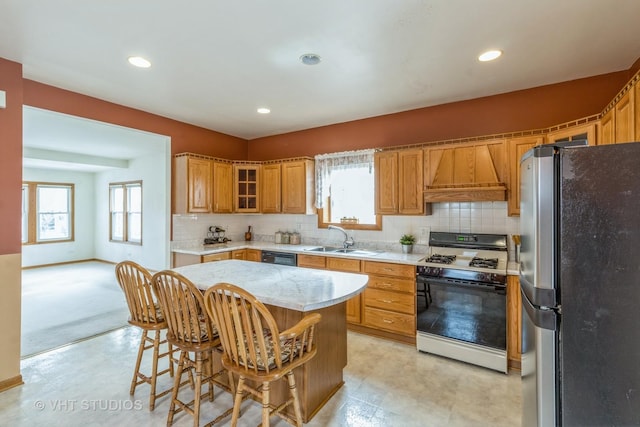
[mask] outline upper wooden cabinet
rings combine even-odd
[[[615,109],[611,109],[602,117],[600,121],[598,141],[598,145],[602,145],[611,144],[615,143]]]
[[[270,163],[268,164],[263,164],[261,174],[261,212],[266,213],[277,213],[281,212],[281,163]]]
[[[233,165],[234,175],[234,212],[254,213],[260,211],[259,198],[260,164],[240,164],[238,163]]]
[[[431,147],[425,150],[425,201],[434,202],[495,201],[506,200],[506,163],[505,140],[497,139],[467,144],[461,144]]]
[[[212,197],[212,163],[209,159],[184,155],[179,155],[174,160],[175,171],[174,175],[175,183],[175,213],[202,213],[211,212],[212,205],[211,201]]]
[[[542,136],[532,136],[510,139],[507,141],[509,162],[509,175],[508,198],[508,216],[520,215],[520,162],[522,157],[527,151],[535,146],[543,144],[544,139]]]
[[[305,160],[283,161],[281,168],[281,183],[282,213],[297,214],[312,214],[316,212],[313,204],[314,198],[314,164],[313,160]]]
[[[215,161],[213,161],[213,192],[212,197],[213,207],[212,212],[217,213],[229,213],[233,212],[233,168],[231,163],[226,163]]]
[[[625,93],[615,105],[615,143],[621,143],[631,142],[635,141],[635,92],[633,87],[632,89]]]
[[[375,188],[375,214],[424,214],[425,210],[423,187],[423,179],[424,161],[422,149],[412,149],[408,150],[377,152],[374,156]]]
[[[398,214],[398,153],[389,151],[387,152],[377,152],[374,154],[375,192],[375,214]]]
[[[553,129],[545,136],[545,143],[566,142],[564,141],[582,140],[586,139],[589,145],[596,145],[597,139],[596,122],[585,124],[564,126],[560,129]]]
[[[635,84],[633,88],[634,95],[633,98],[633,103],[634,109],[633,107],[634,125],[634,141],[640,140],[640,79]]]

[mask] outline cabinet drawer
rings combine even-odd
[[[416,273],[415,270],[415,266],[409,265],[398,264],[379,262],[364,261],[363,271],[367,273],[401,277],[408,278],[415,278]]]
[[[240,250],[235,250],[231,252],[231,257],[232,259],[241,260],[246,260],[246,250],[244,249]]]
[[[231,259],[231,252],[223,252],[221,253],[217,253],[213,254],[205,255],[202,256],[202,262],[210,262],[215,261],[226,260]]]
[[[302,254],[298,254],[297,259],[297,263],[298,267],[304,267],[322,269],[326,269],[326,262],[325,257],[321,256],[317,256]]]
[[[412,279],[397,278],[381,276],[371,275],[369,277],[368,287],[371,288],[380,289],[390,291],[404,292],[413,294],[415,291],[415,281]]]
[[[407,294],[367,288],[364,292],[364,302],[367,307],[372,307],[409,314],[415,314],[415,294]]]
[[[365,307],[364,312],[364,325],[374,328],[402,334],[410,336],[415,336],[416,332],[415,320],[415,316],[407,314],[392,312],[385,310],[369,307]]]
[[[331,270],[337,271],[352,272],[360,272],[360,260],[351,259],[335,258],[327,257],[327,268]]]

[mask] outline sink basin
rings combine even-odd
[[[341,250],[343,250],[343,249],[336,247],[331,247],[324,246],[320,247],[316,247],[307,249],[305,249],[305,251],[316,252],[333,252]]]
[[[348,248],[348,249],[336,247],[323,246],[321,247],[316,247],[307,249],[304,251],[315,252],[320,252],[341,254],[364,255],[370,256],[375,255],[382,253],[382,251],[371,251],[360,249]]]

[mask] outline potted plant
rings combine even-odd
[[[411,253],[412,251],[413,245],[415,242],[415,236],[414,236],[410,234],[406,234],[402,235],[399,242],[401,243],[402,247],[402,252],[405,253]]]

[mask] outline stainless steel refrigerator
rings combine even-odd
[[[523,299],[522,380],[523,426],[640,426],[640,142],[626,144],[599,146],[539,146],[527,152],[521,160],[521,240],[520,279]]]

